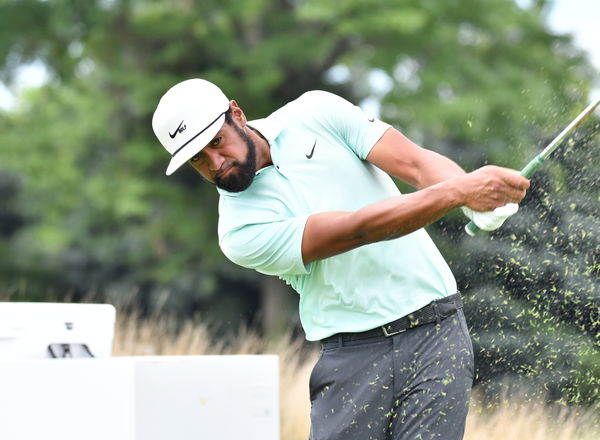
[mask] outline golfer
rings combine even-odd
[[[322,91],[309,91],[261,120],[249,121],[236,101],[230,101],[216,85],[201,79],[191,79],[175,85],[162,96],[152,119],[154,133],[172,157],[167,170],[168,176],[187,161],[220,193],[218,234],[221,251],[236,264],[282,278],[300,294],[299,315],[308,340],[322,342],[322,351],[310,377],[311,419],[311,440],[422,439],[462,439],[473,377],[473,352],[455,279],[446,262],[423,228],[459,206],[482,217],[487,230],[498,227],[507,216],[491,210],[521,201],[530,183],[513,170],[488,165],[468,174],[449,159],[416,145],[390,125],[364,114],[358,107],[335,95]],[[390,175],[416,187],[416,192],[401,195]]]

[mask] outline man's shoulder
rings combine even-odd
[[[273,113],[273,115],[300,112],[305,112],[309,110],[312,112],[319,110],[324,110],[337,105],[346,105],[350,103],[343,98],[333,93],[322,90],[312,90],[305,92],[297,98],[283,106]]]
[[[289,102],[264,118],[251,120],[247,123],[257,130],[273,145],[275,140],[283,130],[292,130],[296,127],[300,126],[304,129],[308,126],[319,126],[321,122],[340,109],[335,106],[347,102],[340,97],[332,93],[321,90],[311,90],[304,93],[297,98]]]
[[[342,99],[341,97],[333,93],[327,91],[321,90],[311,90],[305,92],[296,99],[298,100],[307,101],[327,99],[326,100],[332,99],[335,100]]]

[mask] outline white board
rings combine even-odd
[[[279,392],[278,357],[273,355],[232,355],[228,356],[195,356],[117,357],[102,359],[52,359],[0,362],[0,439],[21,440],[43,439],[48,440],[163,440],[167,439],[188,440],[218,440],[222,439],[279,440]]]
[[[54,353],[60,357],[69,353],[74,357],[94,357],[99,358],[111,356],[116,312],[112,305],[104,304],[37,303],[13,302],[0,302],[0,360],[13,360],[36,359],[52,357],[48,347],[54,347]],[[65,353],[60,347],[69,344],[69,352]],[[81,348],[86,346],[87,352]]]

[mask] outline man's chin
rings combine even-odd
[[[221,180],[219,179],[215,180],[216,186],[221,189],[229,192],[236,193],[241,192],[249,188],[253,181],[254,175],[250,176],[241,176],[233,175],[225,179]]]

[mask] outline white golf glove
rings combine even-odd
[[[466,206],[462,206],[461,208],[464,214],[471,220],[472,220],[479,229],[486,231],[492,231],[498,229],[505,221],[509,217],[518,211],[518,204],[514,203],[509,203],[491,211],[481,212],[472,210]],[[467,234],[472,235],[470,231],[466,228]]]

